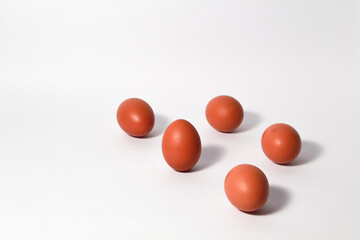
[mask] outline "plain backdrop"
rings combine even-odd
[[[0,240],[101,239],[360,239],[360,159],[359,154],[360,88],[360,2],[356,0],[306,0],[302,1],[264,0],[197,1],[83,0],[0,0]],[[247,214],[235,209],[226,198],[223,187],[225,176],[231,168],[242,163],[254,164],[264,171],[270,181],[270,194],[267,204],[257,213]],[[174,172],[164,161],[161,150],[162,135],[167,125],[178,118],[188,119],[197,129],[202,139],[203,152],[198,164],[190,173]],[[276,165],[264,156],[260,143],[262,132],[270,125],[277,122],[288,123],[297,129],[303,139],[303,149],[297,160],[287,166]],[[117,106],[128,97],[140,97],[151,105],[156,115],[155,129],[147,138],[131,138],[119,128],[115,118]],[[239,100],[245,111],[244,123],[232,134],[219,133],[210,127],[205,118],[205,107],[210,99],[221,94],[231,95]]]

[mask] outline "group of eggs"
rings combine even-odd
[[[245,212],[252,212],[261,208],[265,203],[269,194],[269,184],[266,176],[258,167],[248,164],[241,164],[230,170],[226,177],[224,186],[226,195],[230,202],[237,208]],[[165,160],[170,167],[179,172],[187,171],[194,167],[200,158],[201,152],[201,139],[195,127],[189,122],[183,119],[178,119],[170,124],[164,132],[162,140],[162,152]],[[292,127],[286,124],[278,123],[270,126],[264,131],[261,141],[262,148],[265,154],[269,159],[278,164],[286,164],[294,160],[298,155],[301,149],[301,139],[297,131]],[[130,98],[121,103],[117,111],[117,120],[121,128],[129,135],[135,137],[142,137],[147,135],[153,128],[155,121],[154,113],[149,104],[138,98]],[[218,131],[225,133],[231,132],[240,126],[243,120],[244,113],[241,105],[234,97],[222,95],[214,98],[206,105],[206,118],[210,125]]]

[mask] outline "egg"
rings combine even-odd
[[[215,129],[221,132],[230,132],[234,130],[239,127],[243,120],[244,113],[241,104],[234,98],[230,96],[221,95],[223,96],[218,96],[214,98],[207,104],[205,114],[206,114],[206,118],[210,125]]]
[[[186,120],[178,119],[170,124],[165,131],[162,140],[162,152],[165,160],[170,167],[177,171],[187,171],[194,167],[198,161],[200,157],[201,153],[201,140],[199,135],[196,129],[191,123]]]
[[[119,125],[128,135],[136,137],[143,137],[147,135],[151,131],[153,127],[155,122],[155,118],[154,113],[152,109],[148,103],[141,99],[137,98],[129,98],[121,103],[117,111],[117,120]]]
[[[276,163],[281,164],[286,164],[292,161],[297,157],[300,152],[301,148],[301,139],[299,134],[294,128],[289,125],[282,123],[278,123],[270,126],[265,130],[262,136],[261,143],[264,154],[271,160]]]
[[[255,166],[248,164],[242,164],[237,166],[230,170],[225,179],[224,185],[226,196],[233,206],[242,211],[247,212],[251,212],[255,211],[259,209],[266,203],[269,193],[269,184],[266,176],[260,169]]]

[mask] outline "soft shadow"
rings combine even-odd
[[[302,143],[301,151],[298,157],[293,161],[285,165],[290,166],[296,166],[305,164],[313,161],[320,157],[323,151],[323,150],[322,146],[315,142],[307,140],[303,140]]]
[[[251,213],[249,214],[256,215],[267,215],[275,213],[280,211],[288,205],[291,199],[291,195],[290,194],[287,190],[282,187],[278,186],[270,186],[269,193],[269,195],[267,201],[263,207],[257,211]]]
[[[163,115],[159,114],[155,114],[155,122],[154,127],[150,133],[143,138],[150,138],[159,136],[163,134],[167,126],[169,125],[170,121],[168,118]]]
[[[244,117],[243,121],[239,127],[240,128],[235,129],[232,133],[238,133],[247,131],[252,129],[259,125],[259,124],[261,121],[261,117],[257,113],[250,111],[244,111]]]
[[[199,161],[195,167],[190,170],[192,172],[199,171],[209,167],[215,164],[219,161],[224,154],[225,152],[224,148],[220,147],[222,146],[214,145],[208,145],[202,147],[202,152]]]

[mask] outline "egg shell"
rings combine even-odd
[[[239,127],[243,120],[244,113],[241,104],[234,98],[230,96],[222,95],[216,97],[209,101],[206,107],[205,113],[208,123],[215,129],[221,132],[230,132],[234,130]]]
[[[261,208],[265,203],[268,197],[269,193],[269,184],[266,176],[260,169],[255,166],[248,164],[242,164],[237,166],[230,170],[225,179],[224,187],[226,195],[229,201],[237,208],[242,211],[247,212],[252,212],[257,210]]]
[[[299,134],[294,128],[287,124],[282,123],[278,123],[270,126],[265,130],[262,136],[261,143],[264,154],[272,161],[279,164],[286,164],[294,160],[299,155],[301,148],[301,139]]]
[[[148,103],[141,99],[137,98],[129,98],[121,103],[117,111],[117,120],[119,125],[128,135],[136,137],[142,137],[147,135],[153,128],[155,122],[155,118],[154,113],[151,107]]]
[[[196,129],[191,123],[186,120],[182,119],[178,119],[170,124],[165,131],[162,140],[162,152],[165,160],[170,167],[177,171],[187,171],[194,167],[198,161],[200,157],[201,153],[201,140],[199,135]]]

